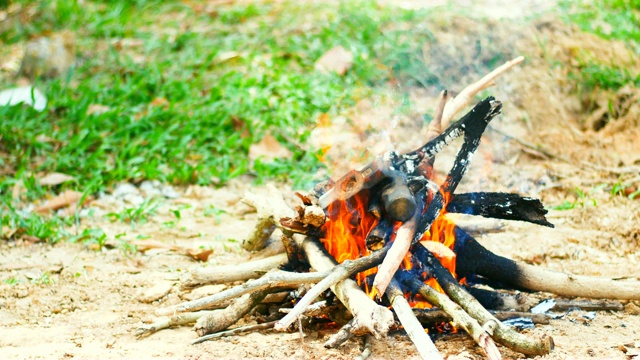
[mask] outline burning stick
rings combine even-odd
[[[432,326],[443,322],[447,323],[453,321],[455,321],[449,313],[439,309],[413,309],[414,313],[423,326]],[[551,317],[545,314],[534,314],[529,312],[511,311],[494,311],[490,312],[499,320],[502,321],[515,318],[528,318],[535,324],[549,324]]]
[[[532,340],[504,325],[491,314],[474,298],[462,288],[447,269],[443,267],[439,260],[425,248],[421,245],[416,245],[413,249],[413,253],[424,265],[428,266],[432,274],[449,297],[459,305],[470,315],[479,321],[483,328],[499,343],[521,353],[528,355],[541,355],[548,354],[554,347],[553,339],[550,337],[543,337],[542,339]]]
[[[466,87],[449,103],[445,106],[442,118],[442,127],[446,128],[457,113],[469,103],[475,94],[492,85],[492,82],[497,78],[508,71],[515,66],[523,62],[525,57],[521,56],[507,62],[494,70],[475,83]]]
[[[332,286],[344,280],[357,273],[374,267],[382,261],[385,257],[389,248],[384,246],[384,248],[369,255],[352,261],[347,260],[340,264],[335,266],[331,269],[330,274],[323,279],[307,292],[303,298],[297,303],[293,310],[276,324],[275,329],[279,331],[286,330],[305,310],[315,299]]]
[[[487,355],[489,359],[501,360],[501,355],[489,334],[484,330],[480,324],[459,306],[445,295],[437,291],[430,286],[425,284],[414,277],[409,277],[405,276],[401,276],[403,279],[403,283],[409,287],[413,293],[419,293],[423,298],[431,304],[438,307],[451,316],[454,322],[465,330],[484,351]]]
[[[188,289],[203,285],[212,284],[218,284],[258,278],[270,270],[287,263],[288,259],[286,254],[279,254],[267,258],[238,264],[207,267],[198,267],[192,270],[181,279],[181,289]]]
[[[471,158],[479,145],[482,134],[488,124],[494,117],[500,113],[502,104],[491,97],[490,97],[477,104],[474,109],[459,122],[461,127],[459,131],[464,132],[464,142],[457,155],[456,160],[445,181],[440,187],[440,191],[435,194],[421,218],[412,243],[418,242],[440,214],[442,210],[446,205],[445,203],[454,192],[459,183],[466,172],[470,163]],[[436,142],[439,139],[445,137],[448,132],[456,126],[453,126],[438,137],[426,145]]]
[[[444,359],[441,355],[431,339],[415,316],[410,306],[404,296],[397,281],[394,278],[390,283],[385,293],[403,327],[414,344],[422,358],[426,360],[437,359]]]
[[[373,282],[374,291],[380,296],[386,292],[386,289],[410,248],[417,226],[418,221],[422,213],[424,198],[424,193],[422,196],[418,196],[417,207],[412,218],[408,221],[402,224],[398,230],[394,241],[387,255],[380,265]]]
[[[377,304],[367,296],[357,284],[356,282],[350,279],[346,279],[337,283],[331,287],[332,291],[351,313],[354,317],[354,334],[358,335],[366,333],[371,333],[377,338],[385,337],[389,329],[393,324],[393,315],[390,310]],[[321,244],[315,239],[311,237],[303,237],[300,235],[294,235],[294,239],[299,242],[311,266],[318,271],[327,271],[335,267],[335,260],[329,255],[325,251]]]
[[[510,259],[496,255],[485,248],[469,235],[460,229],[456,227],[456,243],[455,250],[458,255],[456,260],[458,273],[462,276],[474,273],[495,280],[503,281],[515,287],[532,291],[541,291],[550,292],[561,296],[629,300],[640,300],[640,281],[621,281],[604,278],[575,275],[548,270],[526,264],[518,263]]]

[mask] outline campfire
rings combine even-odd
[[[457,225],[448,214],[462,214],[517,221],[552,227],[545,217],[546,211],[539,200],[511,193],[484,192],[458,193],[456,189],[467,171],[487,126],[501,111],[502,103],[491,96],[483,100],[459,120],[449,125],[454,116],[482,89],[492,84],[494,79],[524,59],[518,58],[504,65],[464,90],[448,103],[447,91],[442,92],[424,145],[407,153],[387,152],[358,170],[353,170],[336,181],[326,180],[309,193],[296,192],[297,202],[291,205],[273,185],[266,194],[246,194],[244,201],[257,209],[259,220],[253,235],[243,243],[246,250],[261,250],[276,229],[280,230],[284,253],[238,265],[196,268],[181,281],[184,289],[215,283],[247,282],[210,296],[157,310],[157,315],[169,317],[139,329],[138,336],[146,335],[167,327],[196,322],[197,342],[248,331],[264,330],[289,331],[296,327],[302,332],[312,319],[318,325],[341,327],[326,342],[326,347],[337,347],[353,336],[365,336],[364,358],[370,353],[372,340],[383,338],[391,329],[403,327],[424,359],[442,358],[424,328],[449,324],[469,334],[490,359],[502,358],[495,342],[525,355],[543,355],[553,350],[554,344],[550,336],[527,337],[500,321],[510,317],[524,317],[533,321],[545,321],[527,312],[536,300],[534,296],[501,292],[473,287],[470,283],[498,283],[509,289],[550,292],[559,296],[604,299],[640,299],[640,283],[559,273],[520,263],[494,254],[477,242],[467,229]],[[462,136],[463,142],[445,180],[435,179],[434,159],[442,149]],[[259,305],[266,302],[279,304],[280,311],[263,316],[262,323],[228,329]],[[622,306],[618,303],[598,302],[589,304],[598,308]],[[494,314],[487,309],[502,311]]]

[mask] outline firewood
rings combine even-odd
[[[450,102],[445,106],[442,118],[442,127],[446,128],[458,112],[468,104],[475,95],[490,84],[497,78],[508,71],[515,66],[523,62],[525,57],[521,56],[507,62],[486,75],[478,81],[466,87]]]
[[[203,285],[227,283],[252,279],[260,277],[270,270],[288,262],[287,255],[283,253],[259,260],[245,262],[238,264],[204,267],[197,267],[189,271],[181,280],[181,289],[189,289]]]
[[[547,221],[544,215],[548,212],[544,207],[540,200],[527,197],[523,197],[517,194],[508,193],[474,192],[476,193],[454,194],[452,200],[448,203],[446,208],[447,212],[481,216],[498,219],[524,221],[553,228],[553,224]]]
[[[393,225],[391,221],[386,217],[382,217],[370,232],[367,236],[366,241],[366,245],[368,250],[373,251],[378,250],[383,247],[388,240],[390,236],[393,229]]]
[[[444,268],[437,258],[421,245],[416,245],[413,249],[414,256],[420,260],[424,266],[428,267],[431,273],[448,296],[459,305],[470,315],[477,320],[488,333],[491,334],[493,339],[499,343],[515,351],[528,355],[544,355],[549,353],[554,347],[553,339],[548,336],[538,339],[531,339],[519,333],[503,324],[484,308],[475,298],[465,291],[446,268]]]
[[[516,262],[512,260],[495,254],[485,248],[469,235],[457,227],[455,231],[456,239],[455,250],[457,254],[456,268],[459,275],[477,274],[493,280],[502,281],[517,288],[532,291],[541,291],[553,293],[559,296],[627,300],[640,300],[640,281],[622,280],[617,280],[599,277],[583,276],[557,272],[526,264]]]
[[[501,355],[489,334],[483,329],[481,325],[458,305],[445,295],[437,291],[430,286],[425,284],[417,278],[410,276],[398,276],[404,280],[402,282],[410,288],[412,293],[418,293],[428,302],[433,305],[438,307],[451,316],[456,325],[462,327],[484,351],[489,359],[501,359]]]
[[[392,279],[385,293],[400,322],[417,349],[421,357],[426,360],[437,359],[444,359],[431,339],[415,316],[396,280]]]
[[[275,329],[281,331],[286,329],[294,322],[296,318],[300,316],[311,303],[326,290],[344,280],[362,271],[367,270],[378,265],[385,257],[390,247],[384,247],[381,250],[374,252],[368,256],[360,258],[356,260],[347,260],[340,264],[332,267],[328,275],[314,286],[299,300],[294,309],[276,324]]]
[[[456,159],[444,183],[440,186],[440,190],[434,194],[419,222],[413,241],[414,243],[419,242],[423,235],[430,227],[433,222],[440,214],[442,210],[450,199],[444,199],[446,193],[448,198],[455,190],[468,168],[471,158],[479,146],[480,139],[484,130],[488,124],[494,117],[500,113],[502,104],[491,97],[488,98],[477,104],[472,111],[463,118],[459,123],[460,131],[464,133],[464,141],[456,157]],[[445,137],[448,132],[457,126],[453,126],[428,144],[436,142],[440,138]]]
[[[302,284],[319,282],[329,274],[325,272],[303,273],[298,273],[276,270],[270,272],[258,279],[249,281],[241,285],[225,290],[213,295],[179,304],[171,307],[156,310],[156,314],[160,316],[165,316],[170,314],[196,311],[200,310],[209,309],[217,304],[252,292],[273,289],[288,289],[295,288]]]
[[[360,335],[368,333],[372,334],[377,338],[382,338],[388,333],[389,329],[393,324],[393,316],[390,310],[383,306],[378,305],[366,295],[356,282],[350,279],[345,279],[332,286],[331,290],[352,314],[354,318],[354,335]],[[293,237],[299,243],[305,254],[310,265],[318,271],[327,271],[332,269],[336,264],[334,259],[328,255],[318,240],[312,237],[297,234]]]
[[[324,343],[324,347],[329,349],[333,349],[338,347],[353,337],[353,331],[352,333],[353,325],[353,319],[346,324],[341,327],[337,332],[330,336],[330,338]]]
[[[160,319],[156,320],[154,323],[147,325],[140,326],[136,331],[135,336],[139,338],[145,337],[163,329],[177,326],[190,324],[196,322],[200,318],[213,312],[212,309],[208,311],[203,311],[188,313],[178,314],[173,316]]]
[[[356,360],[365,360],[371,355],[373,346],[373,342],[375,341],[375,337],[369,334],[368,334],[364,336],[364,341],[363,339],[364,344],[362,353],[361,354]]]
[[[415,212],[416,207],[416,203],[412,194],[407,185],[406,175],[397,172],[392,174],[392,180],[390,184],[386,186],[382,192],[381,197],[387,215],[394,221],[404,222],[410,219]]]
[[[418,196],[417,206],[414,210],[413,217],[408,221],[402,224],[396,233],[396,237],[383,261],[379,267],[373,282],[374,291],[380,296],[384,294],[388,285],[405,257],[411,245],[417,226],[418,221],[422,213],[424,199],[424,192],[422,196]]]
[[[286,218],[291,219],[295,218],[295,213],[284,199],[280,191],[274,185],[270,184],[267,187],[266,195],[259,195],[247,192],[241,201],[255,208],[258,214],[258,225],[250,236],[244,240],[242,246],[249,251],[255,251],[263,249],[266,245],[267,241],[278,224],[280,224],[280,220]]]
[[[264,289],[248,294],[246,294],[241,297],[236,299],[230,306],[225,309],[219,310],[215,310],[197,320],[195,327],[198,336],[202,336],[223,330],[234,324],[248,313],[256,305],[270,293],[273,292],[273,289]]]
[[[264,323],[245,326],[239,327],[225,331],[220,332],[212,334],[210,334],[200,337],[192,342],[192,344],[198,344],[211,339],[235,335],[251,331],[271,329],[275,323],[274,321]]]
[[[436,325],[443,322],[447,323],[454,320],[450,314],[440,309],[413,309],[414,313],[423,326],[427,327]],[[545,314],[534,314],[529,312],[511,311],[490,311],[498,320],[502,321],[514,318],[528,318],[535,324],[549,324],[551,317]]]

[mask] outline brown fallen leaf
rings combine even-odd
[[[157,97],[153,99],[150,104],[153,106],[167,108],[169,104],[169,102],[166,98],[162,97]]]
[[[249,158],[252,162],[259,158],[267,162],[271,162],[277,158],[287,158],[292,156],[292,152],[278,142],[275,137],[270,134],[266,134],[260,142],[251,145],[249,151]]]
[[[209,256],[213,253],[213,249],[204,249],[198,248],[200,249],[188,249],[186,250],[186,254],[196,260],[205,262],[206,261],[207,261]]]
[[[33,210],[36,212],[42,214],[57,210],[62,208],[67,207],[78,202],[82,198],[83,194],[79,192],[71,190],[67,190],[55,197],[50,200],[46,204],[38,206]],[[85,205],[94,199],[88,196],[84,200],[83,205]]]
[[[87,115],[99,115],[106,112],[110,110],[110,107],[105,105],[99,104],[90,104],[87,109],[86,114]]]
[[[75,180],[76,179],[72,176],[66,174],[54,172],[46,175],[38,180],[41,186],[54,186],[67,182]]]
[[[353,63],[353,54],[341,46],[336,46],[325,53],[315,62],[315,69],[324,73],[334,72],[340,75],[344,75],[351,67]]]

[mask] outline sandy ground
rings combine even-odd
[[[221,290],[221,285],[187,293],[179,289],[180,276],[201,263],[176,251],[160,248],[131,254],[120,243],[152,240],[189,249],[212,249],[207,265],[243,263],[251,256],[239,247],[256,222],[256,215],[239,201],[245,190],[261,191],[241,178],[220,189],[193,186],[177,190],[178,198],[163,198],[147,221],[134,224],[106,220],[105,213],[126,209],[148,195],[143,192],[119,197],[108,193],[93,203],[81,227],[103,228],[111,245],[97,251],[92,246],[61,242],[54,246],[26,241],[0,241],[0,348],[3,359],[98,358],[102,359],[145,358],[286,358],[348,359],[360,355],[362,340],[354,339],[334,351],[321,346],[332,331],[308,330],[303,340],[298,333],[258,332],[190,345],[196,334],[188,327],[164,330],[138,341],[133,334],[138,327],[155,319],[154,309]],[[502,232],[484,235],[478,239],[493,252],[518,260],[552,269],[579,274],[613,277],[633,277],[640,273],[638,250],[640,246],[640,201],[609,194],[610,186],[619,179],[638,185],[637,173],[613,175],[603,168],[637,165],[640,155],[637,125],[609,126],[598,132],[585,128],[577,97],[565,93],[564,74],[551,71],[527,34],[537,31],[538,37],[553,36],[561,45],[564,37],[576,39],[575,33],[543,19],[530,28],[511,31],[510,24],[498,26],[496,42],[505,41],[501,50],[508,58],[520,49],[528,58],[527,64],[504,77],[491,92],[506,104],[503,113],[491,126],[517,138],[544,146],[550,153],[566,157],[569,162],[547,157],[489,130],[461,190],[510,191],[541,198],[545,204],[556,205],[567,199],[580,201],[572,210],[550,211],[549,219],[557,228],[551,229],[510,222]],[[433,111],[435,89],[409,89],[412,110],[398,114],[399,101],[394,91],[369,99],[363,99],[356,107],[319,130],[314,138],[320,144],[339,135],[347,147],[334,146],[329,155],[334,159],[360,156],[385,140],[384,147],[410,148],[420,144],[421,114]],[[627,359],[640,348],[640,321],[638,304],[629,303],[623,312],[598,312],[592,321],[579,316],[556,320],[523,333],[552,336],[557,347],[553,353],[540,359]],[[375,343],[372,359],[419,358],[414,347],[403,333],[395,332]],[[482,359],[482,354],[467,335],[437,335],[436,346],[451,359]],[[444,173],[455,152],[455,144],[438,158],[438,168]],[[461,83],[480,74],[460,75],[455,63],[447,70],[459,75]],[[474,62],[474,57],[457,48],[462,54],[460,62]],[[501,347],[505,358],[524,357]],[[456,25],[475,27],[479,24],[461,19]],[[575,187],[583,190],[585,197],[573,196]],[[180,210],[180,219],[176,219],[174,210]],[[334,175],[341,171],[336,163]],[[364,131],[371,127],[379,132]]]

